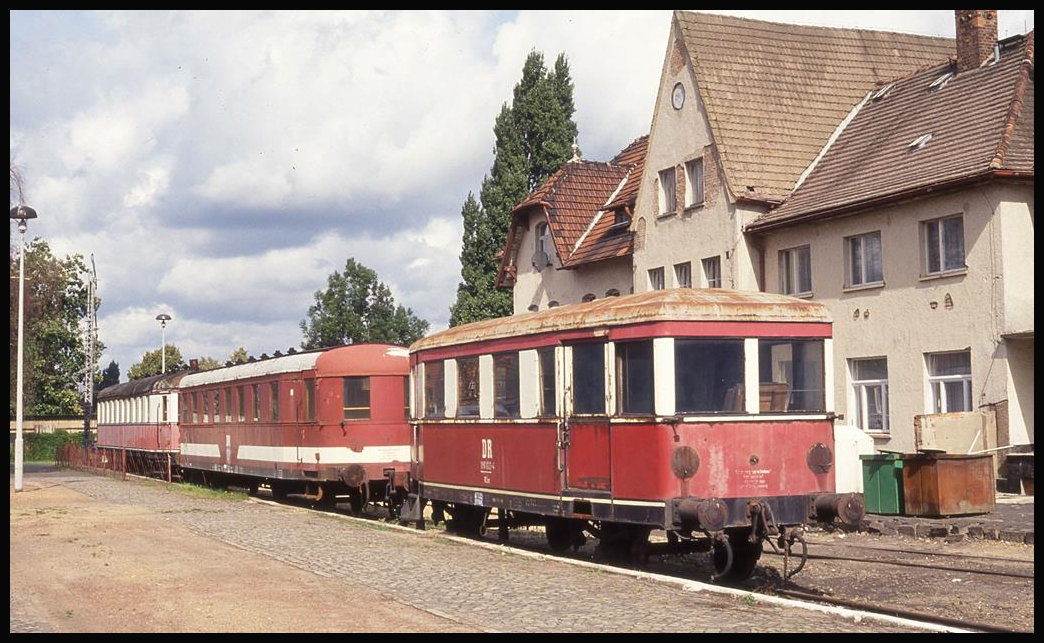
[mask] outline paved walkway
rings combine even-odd
[[[997,493],[994,511],[986,514],[940,517],[901,516],[882,514],[868,514],[860,526],[859,531],[885,535],[897,535],[947,539],[951,541],[966,539],[986,539],[1034,545],[1034,496]]]
[[[806,633],[855,632],[876,633],[925,631],[922,627],[906,620],[862,614],[829,607],[810,607],[783,599],[751,595],[706,584],[568,562],[536,554],[509,555],[500,545],[466,546],[441,532],[400,528],[287,506],[204,498],[165,492],[163,485],[113,479],[70,471],[27,473],[25,484],[62,484],[103,503],[126,504],[189,527],[193,532],[329,578],[330,590],[351,597],[352,587],[367,587],[401,603],[437,614],[476,629],[505,632],[609,632]]]

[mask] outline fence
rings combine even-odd
[[[130,451],[123,449],[92,446],[86,448],[78,444],[68,444],[60,447],[56,452],[55,463],[60,466],[118,477],[125,479],[128,474],[161,479],[169,483],[180,479],[178,468],[169,453]]]

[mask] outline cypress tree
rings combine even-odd
[[[504,104],[494,123],[495,145],[493,165],[483,181],[478,204],[470,192],[462,209],[464,228],[461,256],[461,277],[456,302],[451,306],[450,326],[509,315],[513,312],[510,291],[495,289],[494,284],[500,262],[498,255],[504,246],[510,222],[510,211],[571,157],[578,130],[572,119],[575,109],[572,96],[573,87],[565,54],[558,55],[553,71],[547,71],[542,54],[533,50],[525,60],[521,78],[514,88],[511,106]]]

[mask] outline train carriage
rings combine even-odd
[[[177,456],[180,450],[180,431],[178,421],[178,387],[187,370],[146,377],[107,387],[98,392],[96,415],[98,430],[96,446],[108,458],[128,458],[126,463],[120,462],[120,470],[141,475],[156,475],[170,480],[177,465]]]
[[[188,375],[181,380],[181,427],[180,464],[184,475],[210,483],[246,485],[253,490],[266,483],[278,499],[295,493],[321,504],[331,505],[338,495],[346,495],[356,512],[371,500],[387,500],[394,507],[409,475],[411,431],[407,419],[408,352],[405,348],[382,344],[360,344],[274,357]]]
[[[481,531],[495,507],[500,529],[523,524],[543,524],[552,548],[565,549],[594,534],[601,545],[640,556],[648,551],[651,530],[664,529],[672,546],[713,549],[717,576],[735,580],[749,576],[769,537],[789,551],[798,543],[803,564],[802,526],[812,520],[857,522],[865,512],[859,494],[835,494],[831,368],[831,320],[819,303],[770,294],[714,289],[671,289],[611,298],[455,327],[419,340],[410,348],[417,484],[402,516],[421,523],[425,504],[431,501],[436,519],[448,511],[451,525],[462,531]]]

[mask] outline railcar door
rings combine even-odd
[[[564,409],[560,440],[564,454],[564,492],[588,492],[583,495],[608,495],[611,490],[610,441],[610,427],[607,413],[606,342],[587,342],[566,347],[565,369],[566,373]]]

